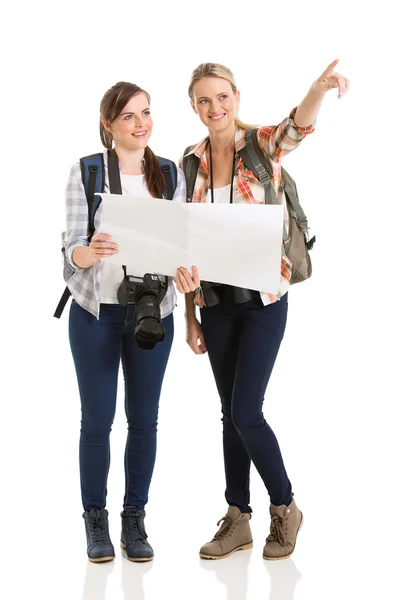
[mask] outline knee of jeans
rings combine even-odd
[[[143,421],[128,423],[128,431],[133,434],[137,436],[145,436],[154,435],[157,433],[158,425],[157,421],[147,422],[144,419]]]
[[[243,431],[249,429],[253,429],[262,427],[266,423],[262,413],[251,414],[245,411],[232,410],[231,418],[234,425],[238,431]]]
[[[223,419],[221,419],[223,423],[227,423],[232,421],[232,417],[231,412],[232,412],[231,405],[224,402],[222,402],[221,406],[222,418]]]
[[[90,420],[81,420],[81,432],[83,435],[100,438],[101,437],[109,436],[112,428],[112,422],[101,423]]]

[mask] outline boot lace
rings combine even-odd
[[[123,515],[123,517],[126,523],[126,530],[129,544],[137,540],[144,540],[148,537],[145,530],[144,525],[144,515],[141,515],[139,511],[134,509],[126,509]]]
[[[284,546],[286,543],[287,519],[274,515],[271,519],[270,534],[267,539],[268,543],[269,542],[277,541],[280,545]]]
[[[226,516],[224,517],[218,521],[217,526],[218,526],[222,523],[221,527],[215,535],[213,539],[216,540],[223,539],[229,537],[233,530],[232,525],[233,527],[233,522],[231,518],[230,518]]]
[[[91,510],[89,514],[90,515],[89,524],[89,528],[91,540],[96,543],[101,542],[106,542],[108,539],[108,532],[106,520],[101,510]]]

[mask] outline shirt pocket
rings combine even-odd
[[[261,182],[257,179],[251,171],[246,169],[241,175],[241,179],[244,186],[251,195],[255,201],[261,204],[265,203],[265,192],[264,187]]]

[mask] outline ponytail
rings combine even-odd
[[[106,149],[111,150],[112,148],[113,137],[111,133],[105,129],[102,118],[100,118],[100,135],[101,141],[103,145]]]
[[[157,158],[151,149],[147,146],[144,153],[144,171],[146,184],[150,194],[156,198],[162,198],[165,187],[162,171]]]

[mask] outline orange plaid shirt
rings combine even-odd
[[[260,126],[257,131],[257,138],[259,146],[270,160],[273,175],[272,181],[277,197],[284,206],[284,225],[287,232],[289,221],[285,195],[281,183],[281,159],[296,147],[304,137],[315,131],[315,122],[306,127],[299,127],[295,125],[294,118],[297,107],[291,111],[289,116],[276,126]],[[245,145],[245,138],[246,130],[237,126],[235,137],[236,164],[233,185],[233,203],[247,203],[252,204],[265,202],[265,195],[263,186],[251,171],[246,169],[241,158],[238,153]],[[210,179],[206,151],[209,138],[207,137],[193,147],[188,154],[196,154],[200,161],[193,194],[192,202],[207,202]],[[260,295],[264,305],[270,304],[281,298],[287,291],[290,285],[291,271],[291,262],[284,254],[281,261],[281,278],[279,291],[277,296],[260,290]],[[195,302],[201,306],[203,301],[198,293]],[[182,158],[179,165],[182,169]]]

